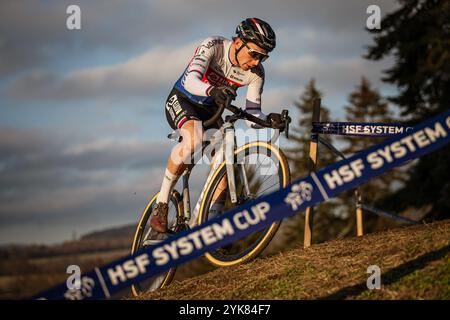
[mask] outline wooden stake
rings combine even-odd
[[[314,209],[313,207],[308,207],[305,213],[304,236],[304,247],[306,248],[310,246],[311,244],[313,227]],[[309,172],[315,172],[317,168],[318,154],[318,134],[312,134],[311,136],[309,158],[310,158],[309,167]],[[320,115],[321,99],[317,98],[313,100],[313,109],[312,122],[320,122]]]
[[[361,201],[361,196],[358,191],[357,189],[355,192],[356,200],[357,198],[356,207],[356,218],[357,232],[357,236],[363,236],[364,232],[363,225],[363,218],[361,205],[362,199]]]

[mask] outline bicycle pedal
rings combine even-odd
[[[142,244],[143,248],[144,247],[155,245],[163,241],[164,240],[149,239],[147,240],[145,240]]]
[[[156,244],[161,242],[169,237],[169,235],[165,233],[159,233],[153,230],[152,230],[149,235],[149,238],[143,241],[142,246],[148,246]]]

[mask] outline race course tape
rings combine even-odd
[[[313,134],[322,134],[343,135],[354,136],[377,137],[398,135],[413,130],[413,127],[408,125],[400,124],[372,123],[361,122],[313,122],[313,126],[312,131]]]
[[[407,161],[419,157],[444,146],[450,141],[450,111],[446,111],[438,116],[415,126],[413,130],[387,140],[355,155],[345,160],[340,161],[306,177],[297,180],[287,187],[247,203],[192,229],[178,233],[156,245],[148,246],[134,254],[122,258],[82,275],[80,289],[68,289],[66,283],[59,285],[48,291],[37,295],[32,299],[97,299],[108,298],[132,285],[168,270],[266,227],[274,222],[295,214],[363,183]]]

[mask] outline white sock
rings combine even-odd
[[[179,177],[178,175],[172,174],[166,167],[165,173],[160,192],[158,195],[157,199],[157,203],[161,202],[166,203],[168,203],[172,190],[176,183]]]

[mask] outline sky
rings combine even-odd
[[[171,130],[166,120],[164,106],[167,96],[189,61],[196,47],[206,38],[215,34],[232,38],[238,23],[248,17],[257,17],[269,22],[277,34],[277,46],[265,63],[266,77],[261,107],[265,113],[290,109],[294,123],[297,115],[294,106],[309,80],[314,78],[318,88],[324,95],[321,103],[331,110],[331,119],[342,120],[348,96],[365,76],[383,97],[392,94],[396,89],[381,81],[383,73],[392,63],[391,59],[374,62],[362,58],[373,41],[365,26],[369,15],[366,11],[369,5],[379,5],[382,17],[398,8],[397,2],[390,0],[239,0],[129,0],[5,0],[0,2],[0,244],[17,243],[57,243],[88,232],[137,222],[150,197],[159,190],[167,160],[174,143],[166,138]],[[66,26],[67,6],[77,4],[81,11],[81,30],[69,30]],[[192,178],[192,203],[197,195],[208,170],[203,165]],[[245,99],[245,89],[241,89],[236,103],[242,105]],[[288,142],[281,140],[281,147]]]

